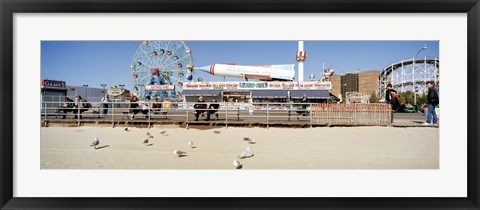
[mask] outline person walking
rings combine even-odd
[[[400,107],[399,97],[397,91],[393,89],[393,88],[392,84],[388,84],[385,96],[385,99],[386,103],[391,105],[392,112],[391,113],[391,123],[393,123],[394,113],[397,112]]]
[[[101,101],[102,107],[102,114],[105,115],[107,114],[108,110],[109,104],[111,101],[108,93],[106,93],[104,97],[103,97]]]
[[[433,119],[433,125],[435,125],[436,126],[438,122],[437,116],[435,110],[436,106],[440,105],[439,104],[439,96],[437,88],[436,90],[433,82],[429,82],[427,83],[428,89],[427,101],[428,105],[427,114],[427,118],[425,123],[422,124],[425,125],[432,125],[432,117]]]

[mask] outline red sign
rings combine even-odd
[[[165,90],[174,90],[174,86],[172,85],[147,85],[149,86],[145,86],[146,90],[160,91]]]
[[[41,80],[41,88],[52,88],[65,89],[66,87],[66,82],[64,81],[48,80]]]

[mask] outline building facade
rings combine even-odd
[[[347,92],[358,92],[359,90],[359,85],[358,87],[359,81],[359,74],[357,73],[347,73],[342,75],[341,76],[341,91],[342,97],[345,97]]]
[[[376,94],[378,82],[380,74],[380,71],[374,70],[364,71],[347,72],[340,75],[335,75],[331,76],[330,80],[332,84],[332,88],[331,93],[334,95],[344,99],[347,93],[356,93],[364,95],[369,95]]]
[[[332,84],[332,86],[331,93],[336,96],[339,97],[341,96],[341,76],[339,75],[333,75],[329,77]]]
[[[359,77],[358,92],[361,93],[368,94],[370,97],[372,94],[376,94],[378,82],[380,74],[380,71],[372,70],[371,71],[367,71],[358,73]]]

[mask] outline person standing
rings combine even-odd
[[[398,111],[398,110],[400,107],[399,97],[397,91],[393,89],[393,88],[392,84],[388,84],[385,96],[385,99],[386,103],[391,105],[392,112],[391,113],[391,121],[393,124],[394,112]]]
[[[104,97],[103,97],[101,101],[102,107],[102,114],[105,115],[107,114],[108,110],[109,104],[111,101],[108,93],[106,93]]]
[[[302,105],[302,109],[306,110],[307,106],[306,102],[307,103],[308,103],[308,99],[307,94],[303,94],[303,96],[301,100],[301,103],[304,103]]]
[[[433,119],[433,125],[435,125],[436,126],[438,122],[437,116],[435,110],[436,106],[440,105],[439,104],[439,95],[437,89],[435,89],[434,84],[433,82],[429,82],[427,83],[428,89],[427,101],[428,105],[427,114],[427,118],[425,123],[422,124],[425,125],[432,125],[432,117]]]

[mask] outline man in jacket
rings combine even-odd
[[[398,95],[397,91],[394,90],[392,84],[388,84],[385,96],[385,102],[386,100],[387,104],[390,104],[392,109],[391,118],[391,122],[393,122],[394,112],[398,111],[399,107],[400,109],[400,104]]]
[[[107,114],[109,106],[109,104],[111,101],[108,93],[106,93],[104,97],[101,99],[102,109],[102,114],[105,115]]]
[[[437,120],[438,122],[437,116],[435,110],[436,106],[439,105],[439,98],[438,91],[434,88],[434,84],[433,82],[429,82],[427,83],[428,89],[427,102],[428,104],[427,119],[424,125],[431,125],[432,119],[433,117],[433,125],[437,125]]]

